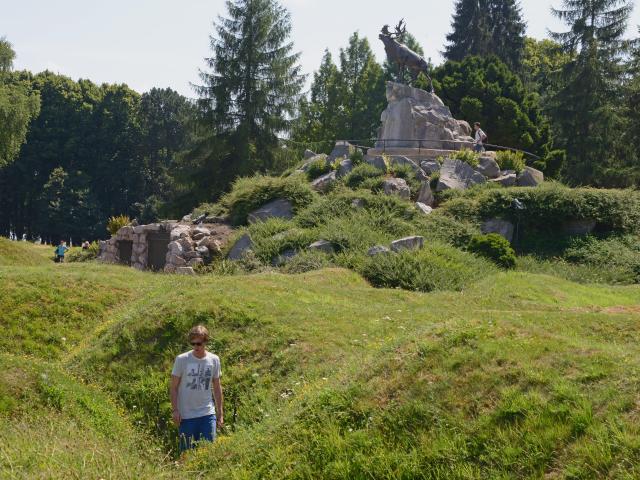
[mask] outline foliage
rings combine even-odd
[[[452,32],[447,35],[447,43],[444,54],[446,59],[456,61],[461,61],[467,56],[472,55],[483,56],[494,55],[515,70],[519,70],[521,66],[525,40],[524,36],[526,25],[521,16],[521,9],[517,0],[457,0],[452,25]]]
[[[446,105],[450,107],[454,117],[467,120],[471,123],[480,122],[494,144],[521,149],[542,155],[550,148],[551,138],[548,123],[542,114],[538,95],[528,92],[518,76],[496,57],[466,57],[461,62],[449,61],[434,69],[434,84],[439,95]]]
[[[125,226],[130,225],[131,221],[128,216],[124,215],[119,215],[117,216],[113,216],[108,219],[107,224],[107,230],[112,236],[117,234],[120,229]]]
[[[272,200],[282,198],[290,201],[295,209],[302,209],[313,201],[315,194],[304,177],[294,176],[284,178],[256,175],[252,177],[239,178],[233,184],[231,191],[221,199],[221,204],[228,211],[231,222],[235,225],[241,225],[246,223],[248,214]]]
[[[88,249],[76,248],[71,249],[66,256],[66,262],[85,262],[89,261],[94,260],[98,257],[99,251],[99,244],[96,242],[91,242]]]
[[[477,235],[472,238],[468,247],[469,251],[478,254],[491,260],[500,266],[506,268],[514,268],[516,264],[516,259],[515,252],[507,239],[495,233],[484,235]]]
[[[310,163],[306,172],[307,178],[311,181],[331,171],[333,167],[323,157]]]
[[[464,148],[466,149],[457,150],[453,153],[449,155],[449,159],[458,160],[468,164],[472,167],[477,167],[479,164],[479,160],[480,156],[479,153],[473,151],[473,150]]]
[[[365,181],[372,179],[380,179],[385,174],[381,170],[374,166],[369,164],[363,163],[355,166],[351,172],[344,178],[344,184],[349,187],[354,189],[362,187]]]
[[[636,235],[626,235],[628,236],[613,237],[602,239],[592,236],[573,239],[563,253],[563,258],[572,263],[582,265],[588,265],[606,271],[615,271],[618,275],[617,281],[612,283],[640,283],[640,241]]]
[[[399,287],[405,289],[427,292],[435,290],[462,290],[474,282],[493,271],[489,263],[472,255],[442,244],[432,243],[425,248],[417,251],[403,251],[397,254],[381,254],[370,258],[361,271],[362,275],[375,286],[389,288]]]
[[[51,251],[53,250],[47,246],[42,246],[42,251],[47,253],[43,255],[39,255],[35,246],[27,242],[15,241],[11,241],[5,238],[0,237],[0,266],[32,266],[50,263]]]
[[[281,269],[283,273],[290,274],[299,274],[322,269],[330,266],[330,262],[326,254],[321,252],[307,251],[302,251],[286,262]]]
[[[504,150],[496,152],[496,160],[501,170],[512,170],[518,173],[522,172],[526,166],[523,153],[510,150]]]

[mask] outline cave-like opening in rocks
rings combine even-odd
[[[147,234],[148,250],[148,260],[147,262],[148,268],[154,271],[161,271],[164,269],[166,262],[166,257],[168,250],[168,245],[170,242],[170,234],[167,232],[158,232],[156,233],[151,233]]]

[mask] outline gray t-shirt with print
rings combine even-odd
[[[178,390],[178,407],[181,418],[190,419],[215,414],[215,407],[212,395],[212,379],[220,377],[220,361],[217,355],[207,352],[204,358],[198,359],[191,351],[177,356],[172,371],[172,375],[181,378]]]

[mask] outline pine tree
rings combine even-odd
[[[216,35],[211,37],[212,58],[206,59],[210,72],[200,72],[205,86],[197,88],[214,134],[226,136],[232,148],[232,172],[214,172],[218,175],[240,175],[269,168],[272,159],[271,151],[277,144],[277,135],[288,130],[304,80],[298,63],[299,53],[293,53],[293,44],[288,41],[291,31],[290,14],[275,0],[227,0],[228,18],[219,17],[215,25]]]
[[[568,152],[568,168],[566,174],[568,180],[574,183],[595,183],[599,172],[603,172],[612,161],[612,154],[619,123],[617,104],[621,94],[622,68],[622,56],[629,45],[623,38],[633,3],[628,0],[563,0],[564,9],[553,9],[553,13],[570,27],[569,32],[551,33],[552,38],[560,43],[572,59],[564,66],[561,76],[562,86],[551,102],[551,110],[557,131]]]
[[[469,55],[480,56],[495,55],[512,69],[519,70],[521,65],[524,46],[524,36],[526,26],[522,19],[520,6],[518,0],[458,0],[452,23],[453,30],[447,37],[448,44],[445,48],[444,57],[449,60],[460,61]]]

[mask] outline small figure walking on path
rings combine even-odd
[[[475,136],[475,140],[474,151],[480,153],[485,151],[484,144],[488,138],[485,132],[481,128],[480,122],[475,122],[474,124]]]
[[[188,334],[188,340],[193,349],[176,357],[171,375],[170,397],[173,413],[174,424],[179,427],[181,452],[195,447],[196,442],[203,441],[214,442],[216,435],[216,430],[224,426],[223,413],[223,397],[220,379],[221,370],[219,357],[207,351],[206,346],[209,339],[209,333],[205,326],[199,325],[191,329]]]
[[[66,245],[66,243],[63,239],[57,247],[56,246],[55,253],[56,259],[54,260],[58,263],[64,263],[64,259],[66,251],[70,250],[69,249]]]

